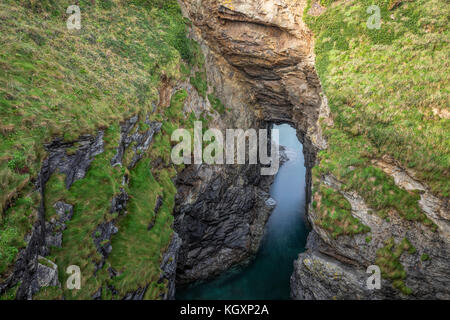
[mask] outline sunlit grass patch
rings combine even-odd
[[[323,128],[330,147],[319,154],[320,162],[319,169],[321,174],[331,173],[342,182],[344,187],[358,192],[370,206],[383,216],[393,210],[406,219],[420,221],[435,229],[435,225],[427,218],[418,206],[419,195],[396,187],[393,179],[371,165],[371,160],[388,155],[398,161],[402,167],[414,170],[417,177],[429,187],[433,193],[441,197],[448,197],[450,193],[450,119],[444,115],[448,112],[449,91],[448,58],[449,47],[448,16],[450,12],[450,4],[435,0],[403,1],[398,6],[387,0],[336,1],[332,6],[330,1],[321,1],[328,7],[322,15],[304,17],[315,34],[316,67],[328,100],[334,122],[334,128]],[[378,5],[381,11],[381,29],[368,29],[366,23],[370,15],[365,10],[372,5]]]
[[[181,75],[182,57],[194,65],[203,66],[202,56],[199,47],[191,40],[186,38],[186,24],[176,1],[131,1],[132,4],[119,0],[109,1],[107,7],[104,2],[79,1],[82,18],[82,29],[78,31],[68,31],[66,25],[66,9],[72,2],[67,0],[59,1],[8,1],[0,3],[0,16],[2,36],[0,40],[0,114],[2,121],[0,128],[0,212],[23,186],[23,182],[36,174],[45,155],[43,144],[56,136],[62,136],[68,141],[76,139],[80,134],[95,133],[98,128],[104,128],[113,122],[121,121],[143,110],[148,112],[158,97],[157,89],[162,75],[170,79],[178,79]]]
[[[94,278],[95,265],[101,258],[93,243],[92,234],[99,224],[117,218],[117,214],[109,214],[110,200],[121,191],[123,176],[128,170],[118,167],[111,168],[110,161],[118,144],[120,122],[137,114],[140,118],[139,128],[141,132],[147,130],[142,120],[153,108],[158,99],[158,88],[162,78],[175,82],[191,75],[191,69],[204,70],[204,58],[198,44],[186,37],[186,22],[176,1],[144,0],[78,1],[81,10],[82,28],[78,31],[68,31],[66,25],[66,8],[74,3],[68,0],[56,1],[7,0],[0,3],[0,118],[0,273],[8,275],[20,249],[25,246],[24,239],[36,219],[36,210],[40,200],[33,184],[46,153],[43,145],[56,137],[62,137],[67,141],[74,141],[82,134],[96,134],[99,129],[105,130],[105,152],[95,158],[84,179],[75,182],[69,190],[65,189],[63,181],[65,177],[56,172],[45,187],[46,220],[55,217],[54,202],[61,200],[74,205],[74,214],[63,235],[63,248],[53,248],[50,259],[58,264],[61,284],[68,278],[64,268],[72,264],[80,265],[83,274],[82,290],[76,291],[45,289],[37,294],[37,298],[58,298],[64,295],[68,299],[89,299],[109,278],[106,268],[100,269]],[[157,152],[169,162],[171,145],[167,135],[158,135],[154,137]],[[182,122],[182,115],[177,108],[177,114],[152,114],[151,121],[164,121],[169,124]],[[162,232],[161,241],[168,241],[171,231],[169,223],[161,223],[161,228],[156,227],[154,232]],[[72,154],[79,148],[76,144],[66,152]],[[164,182],[165,192],[172,192],[172,187]],[[131,153],[127,150],[124,161],[128,164]],[[151,284],[149,292],[156,294],[157,288]],[[160,255],[161,251],[155,251],[153,255]],[[165,246],[152,248],[158,250]]]
[[[316,210],[319,217],[317,221],[315,221],[320,227],[326,230],[331,234],[334,239],[341,235],[352,235],[370,232],[370,228],[360,222],[357,218],[353,217],[350,204],[345,197],[335,190],[322,184],[315,184],[315,194],[313,198],[313,208]]]
[[[380,267],[383,278],[391,280],[393,287],[401,291],[403,294],[408,295],[412,294],[412,290],[405,285],[404,281],[407,275],[405,270],[399,259],[404,252],[408,252],[409,254],[413,254],[417,251],[412,245],[406,237],[399,244],[395,244],[394,238],[390,238],[385,242],[385,246],[377,250],[377,257],[375,263]]]

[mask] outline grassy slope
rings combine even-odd
[[[449,173],[450,141],[449,120],[435,115],[436,110],[448,110],[448,88],[447,61],[449,34],[446,27],[450,7],[439,1],[431,0],[406,3],[391,11],[387,11],[388,1],[375,1],[382,9],[382,26],[380,30],[368,30],[365,24],[369,15],[365,11],[370,1],[357,1],[331,6],[322,16],[306,18],[316,35],[317,68],[330,103],[335,124],[333,128],[325,128],[330,144],[330,149],[321,153],[321,173],[330,172],[345,182],[348,188],[359,190],[372,207],[381,211],[388,208],[395,210],[409,220],[426,220],[417,206],[417,195],[404,192],[395,187],[392,180],[379,170],[371,166],[370,160],[388,154],[397,160],[405,167],[414,169],[420,179],[430,186],[435,194],[445,197],[449,196]]]
[[[385,241],[385,246],[377,250],[377,255],[375,263],[380,267],[382,273],[382,277],[386,278],[391,280],[394,287],[401,291],[403,294],[408,295],[412,293],[411,289],[405,285],[404,280],[406,277],[406,272],[403,266],[400,261],[400,257],[406,250],[409,254],[413,254],[417,251],[412,245],[406,237],[401,242],[396,245],[393,237]]]
[[[158,98],[158,88],[162,77],[174,81],[186,78],[191,67],[202,70],[203,62],[198,46],[186,37],[186,26],[176,1],[146,0],[80,1],[83,28],[79,31],[67,31],[65,9],[73,2],[46,0],[37,2],[27,0],[11,1],[0,3],[0,117],[0,275],[7,275],[12,266],[18,251],[24,246],[24,235],[30,231],[40,198],[30,181],[39,171],[42,160],[46,155],[42,144],[62,135],[68,142],[81,134],[94,133],[101,128],[105,129],[105,152],[95,158],[85,178],[76,182],[68,191],[63,187],[63,176],[56,174],[51,177],[46,190],[47,219],[54,215],[53,203],[59,200],[74,204],[74,215],[63,235],[63,248],[52,248],[50,259],[58,263],[60,280],[64,284],[68,276],[63,272],[68,265],[75,264],[82,268],[82,290],[76,291],[47,288],[38,293],[35,298],[57,298],[63,295],[69,299],[89,298],[102,286],[104,298],[109,298],[106,286],[114,286],[120,295],[151,284],[145,298],[154,299],[165,291],[165,284],[156,284],[160,274],[159,265],[161,256],[171,239],[172,211],[175,189],[171,179],[177,171],[168,162],[171,146],[167,130],[156,136],[153,145],[143,160],[129,172],[124,168],[111,168],[109,161],[114,154],[120,134],[119,122],[135,114],[140,114],[140,124]],[[112,240],[113,249],[104,267],[94,276],[94,264],[101,258],[92,241],[92,235],[98,224],[112,220],[118,220],[119,233]],[[187,122],[181,112],[186,93],[176,94],[170,109],[175,111],[169,114],[160,109],[152,118],[164,122],[164,126],[189,125],[195,118],[191,116]],[[120,192],[123,173],[130,173],[130,183],[126,188],[130,198],[127,216],[109,215],[110,200]],[[154,172],[148,159],[163,158],[163,167]],[[156,218],[153,209],[158,195],[163,195],[164,202]],[[107,270],[111,266],[121,275],[110,280]],[[146,231],[150,221],[156,222],[151,231]]]
[[[388,215],[396,213],[409,220],[421,221],[432,228],[436,227],[422,212],[418,206],[419,194],[397,188],[392,178],[370,164],[372,160],[387,154],[397,160],[403,167],[413,169],[419,179],[427,184],[437,196],[449,197],[450,132],[449,119],[438,115],[448,111],[449,91],[448,61],[449,43],[448,21],[450,14],[450,5],[444,1],[434,0],[420,0],[412,2],[398,1],[400,5],[391,10],[392,1],[382,0],[359,0],[355,1],[320,1],[329,7],[322,15],[315,17],[306,15],[306,21],[315,34],[316,66],[333,115],[334,127],[325,127],[329,148],[319,154],[321,164],[313,170],[316,185],[321,174],[331,173],[344,182],[344,188],[357,191],[380,216],[389,220]],[[382,29],[368,30],[366,23],[370,15],[365,10],[374,3],[381,8]],[[390,274],[396,285],[404,293],[409,293],[402,281],[405,275],[393,276],[391,269],[399,268],[384,262],[382,266],[384,275]],[[333,206],[329,205],[320,221],[332,221]],[[355,227],[355,223],[349,223],[347,235]],[[327,228],[332,231],[343,224],[336,224]],[[380,253],[380,259],[389,252],[389,248]],[[401,252],[390,259],[396,261]],[[321,187],[314,190],[321,196]],[[345,210],[346,206],[341,206],[341,210]]]
[[[370,231],[369,227],[363,224],[351,214],[351,206],[347,199],[338,192],[333,189],[326,186],[322,183],[316,183],[314,187],[317,191],[314,195],[313,208],[318,212],[318,220],[314,221],[324,229],[331,233],[332,237],[336,238],[341,235],[352,235],[362,233],[366,233]]]

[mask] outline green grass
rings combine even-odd
[[[430,258],[428,254],[425,253],[421,255],[421,261],[426,261],[430,260]]]
[[[35,299],[89,299],[99,288],[103,288],[102,298],[113,298],[107,286],[113,284],[121,295],[149,285],[145,299],[158,299],[166,290],[166,282],[158,283],[161,258],[171,239],[175,188],[172,181],[177,168],[170,164],[171,143],[169,134],[178,126],[192,127],[195,117],[183,115],[183,107],[187,94],[184,90],[175,94],[169,108],[151,116],[151,120],[164,122],[162,133],[155,136],[151,148],[135,168],[126,168],[132,155],[131,146],[124,153],[124,167],[111,167],[110,161],[115,153],[120,134],[119,122],[134,115],[139,115],[138,131],[143,132],[149,128],[143,121],[158,99],[161,78],[171,83],[188,78],[192,70],[204,70],[204,58],[199,45],[186,37],[187,24],[176,1],[146,0],[79,1],[82,17],[82,29],[78,31],[67,31],[65,10],[73,2],[46,0],[40,1],[8,0],[0,4],[1,37],[0,62],[0,190],[0,279],[11,271],[18,251],[25,246],[24,237],[31,229],[40,200],[32,182],[39,171],[43,159],[47,156],[42,144],[59,136],[71,142],[81,134],[95,134],[100,129],[105,130],[105,151],[94,159],[84,179],[75,182],[69,190],[65,189],[64,176],[57,172],[52,175],[46,187],[45,197],[47,221],[57,216],[52,204],[61,200],[74,206],[74,214],[63,233],[63,248],[51,248],[49,259],[57,264],[62,288],[52,287],[44,288],[35,295]],[[92,237],[98,225],[112,220],[116,221],[120,232],[112,238],[113,251],[102,268],[95,273],[95,266],[102,258],[95,248]],[[109,214],[111,199],[120,192],[121,187],[130,195],[128,215]],[[81,266],[82,281],[80,290],[69,290],[64,286],[68,276],[65,271],[69,265]],[[194,78],[200,93],[206,94],[206,74],[199,71]],[[164,202],[155,219],[153,210],[157,195],[163,196]],[[151,170],[151,162],[159,157],[164,159],[163,168]],[[110,279],[108,267],[118,270],[121,274]],[[121,180],[125,174],[130,176],[130,184],[124,187]],[[146,227],[154,217],[155,225],[149,232]],[[66,151],[71,155],[77,150],[78,144]]]
[[[319,226],[330,233],[333,238],[336,238],[341,235],[352,235],[370,232],[370,228],[362,223],[356,218],[352,216],[350,203],[337,191],[322,184],[316,184],[314,188],[315,190],[313,205],[319,217],[317,221],[315,221]]]
[[[431,0],[406,1],[392,10],[388,0],[363,0],[348,2],[338,1],[321,15],[316,17],[306,15],[306,21],[314,33],[315,39],[316,67],[328,99],[335,127],[323,127],[330,147],[319,154],[320,164],[318,169],[320,174],[331,173],[343,182],[344,188],[358,192],[372,208],[385,218],[391,213],[396,213],[408,220],[420,221],[434,229],[435,225],[427,218],[418,206],[419,194],[398,188],[391,177],[372,165],[371,160],[389,155],[399,162],[402,167],[414,170],[418,179],[428,185],[433,193],[442,197],[449,197],[450,139],[449,119],[437,115],[448,110],[449,92],[448,62],[449,43],[448,20],[450,6],[443,1]],[[368,30],[366,24],[369,15],[365,11],[372,4],[380,6],[382,19],[381,29]]]
[[[395,159],[402,167],[414,170],[418,179],[428,185],[434,194],[443,197],[449,197],[450,137],[449,119],[438,115],[448,111],[449,92],[448,61],[449,42],[448,21],[450,6],[445,2],[434,0],[403,1],[365,0],[348,2],[324,0],[320,2],[328,8],[322,15],[315,17],[306,15],[306,20],[315,35],[316,67],[329,103],[334,123],[333,128],[324,126],[324,131],[330,148],[319,153],[320,164],[313,169],[314,195],[313,205],[321,212],[320,224],[331,232],[342,232],[342,226],[329,217],[331,212],[348,212],[349,208],[337,194],[318,185],[322,175],[332,174],[343,183],[342,188],[347,191],[354,190],[382,217],[390,221],[389,215],[397,214],[407,220],[421,222],[436,230],[436,226],[427,218],[418,205],[420,197],[419,192],[409,192],[396,186],[394,180],[372,164],[372,160],[388,155]],[[406,238],[396,245],[392,237],[377,252],[376,264],[380,266],[383,278],[391,280],[394,288],[409,296],[413,291],[405,285],[406,272],[399,259],[403,253],[415,254],[417,251]],[[369,15],[365,10],[372,5],[378,5],[381,9],[382,22],[380,30],[370,30],[365,26]],[[326,203],[325,217],[321,211],[322,202]],[[366,237],[366,243],[371,243],[371,237]],[[310,3],[304,12],[309,11]],[[423,254],[421,260],[426,261]]]
[[[0,233],[0,262],[1,260],[0,267],[0,272],[6,271],[7,266],[13,262],[18,252],[18,247],[24,246],[23,243],[19,245],[15,242],[18,237],[18,232],[16,228],[12,226],[12,227],[6,229]]]
[[[35,191],[31,183],[28,183],[26,188],[22,189],[23,195],[18,198],[15,202],[15,205],[9,208],[4,215],[0,215],[0,275],[6,271],[10,269],[20,249],[24,248],[26,244],[24,240],[25,236],[35,221],[40,199],[39,193]],[[2,279],[1,275],[0,280]]]
[[[195,76],[191,77],[190,80],[191,84],[195,87],[201,97],[206,98],[207,86],[207,81],[206,72],[197,71],[199,72],[195,72]]]
[[[54,267],[48,260],[48,259],[39,258],[38,261],[41,264],[45,266],[53,269]]]
[[[163,125],[170,124],[175,124],[184,118],[183,109],[184,107],[184,103],[188,95],[187,91],[185,90],[180,90],[174,94],[171,99],[171,102],[168,108],[165,109],[164,114],[165,115],[167,119],[171,119],[171,121],[166,121]],[[171,135],[173,131],[169,130],[166,132]]]
[[[47,286],[49,287],[44,287],[39,290],[33,297],[34,300],[57,300],[62,299],[62,289],[56,286]]]
[[[319,3],[323,6],[327,7],[331,5],[333,2],[337,2],[337,0],[319,0]]]
[[[20,282],[11,288],[7,290],[1,295],[0,296],[0,301],[13,300],[15,299],[17,291],[20,286]]]
[[[380,267],[383,278],[391,280],[393,287],[399,290],[406,295],[410,295],[413,291],[405,285],[404,280],[407,276],[403,266],[399,260],[404,251],[410,254],[415,254],[415,249],[406,237],[401,242],[396,245],[393,237],[385,242],[385,246],[377,250],[376,264]]]
[[[167,190],[153,177],[148,159],[140,162],[131,173],[129,188],[130,200],[128,206],[128,214],[120,221],[119,226],[120,233],[113,237],[112,245],[113,249],[108,261],[115,270],[122,274],[111,282],[121,295],[158,281],[160,274],[159,266],[162,256],[170,241],[172,233],[171,227],[173,218],[172,214],[174,195],[176,191],[175,186],[171,183]],[[158,196],[163,196],[164,200],[163,206],[157,215],[153,210]],[[147,227],[156,215],[155,226],[149,231]],[[159,175],[161,179],[170,179],[166,170]],[[149,297],[155,300],[158,296],[159,292],[155,292]]]
[[[0,116],[2,120],[0,128],[0,212],[4,209],[24,187],[24,182],[36,175],[45,156],[43,144],[56,136],[63,136],[67,140],[72,140],[81,134],[93,133],[99,128],[107,127],[110,123],[123,120],[143,110],[149,110],[158,96],[158,86],[162,75],[170,79],[178,79],[181,75],[182,56],[196,65],[203,65],[198,46],[186,37],[186,26],[180,10],[175,0],[161,2],[112,0],[107,7],[103,1],[97,1],[95,6],[86,0],[79,1],[82,15],[82,29],[78,31],[67,31],[65,20],[67,16],[65,11],[71,1],[8,1],[0,3],[0,15],[2,36],[0,40]],[[179,42],[189,42],[185,47]]]
[[[215,94],[209,94],[208,96],[208,100],[210,101],[212,108],[218,112],[219,114],[223,114],[225,113],[226,109],[224,105],[219,98],[216,97]]]

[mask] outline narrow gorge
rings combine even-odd
[[[57,18],[70,3],[22,1],[22,7],[9,0],[0,5],[0,20],[5,54],[0,55],[1,93],[0,197],[0,299],[120,299],[131,300],[154,299],[450,299],[450,212],[448,198],[449,141],[448,92],[440,88],[449,84],[437,61],[443,61],[448,45],[448,31],[438,12],[450,13],[449,7],[436,0],[406,1],[374,1],[382,8],[383,24],[381,31],[366,29],[368,1],[264,0],[198,0],[160,1],[81,1],[83,28],[69,33]],[[277,176],[261,176],[261,164],[227,165],[192,164],[176,165],[171,161],[172,133],[180,127],[192,131],[197,120],[207,129],[279,129],[290,137],[282,136],[279,156],[282,166]],[[381,289],[369,289],[367,267],[375,265],[381,269]],[[80,289],[65,287],[70,278],[69,266],[77,266],[81,273]],[[414,69],[412,56],[427,67]],[[426,89],[425,99],[416,95],[417,87]],[[426,17],[411,24],[410,20],[421,12]],[[431,70],[432,76],[424,77],[423,69]],[[276,262],[283,263],[276,278]],[[406,73],[405,79],[388,75]]]
[[[342,147],[346,141],[343,135],[347,129],[335,132],[330,146],[322,130],[343,125],[335,123],[316,71],[313,36],[303,14],[316,18],[328,9],[313,1],[233,1],[226,4],[213,1],[184,2],[183,13],[193,21],[193,35],[207,51],[207,61],[211,61],[211,70],[220,65],[222,76],[210,75],[209,79],[221,79],[221,96],[227,105],[233,106],[233,98],[240,97],[239,104],[246,104],[258,121],[269,123],[288,123],[296,127],[299,139],[304,145],[307,191],[308,219],[313,229],[308,238],[307,250],[295,261],[291,284],[291,297],[295,299],[390,299],[409,298],[420,299],[449,299],[448,285],[450,280],[448,270],[449,245],[448,240],[449,212],[445,186],[438,195],[420,181],[414,169],[402,167],[400,161],[395,159],[392,150],[379,147],[377,151],[371,151],[369,145],[377,145],[373,138],[366,142],[349,128],[355,143]],[[368,289],[366,268],[371,265],[380,265],[383,278],[380,291]],[[345,159],[339,165],[345,167],[336,169],[326,164],[333,161],[333,153]],[[389,198],[380,204],[372,190],[378,193],[378,197]],[[227,81],[230,76],[240,78],[232,81],[228,90]],[[352,4],[346,4],[342,10],[352,11]],[[431,7],[436,2],[429,2],[427,14]],[[361,156],[355,148],[362,148]],[[355,159],[346,160],[354,153]],[[364,136],[364,127],[358,131]],[[321,35],[315,34],[322,42]],[[332,29],[324,32],[336,32]],[[396,20],[391,12],[391,19]]]
[[[296,259],[298,253],[304,251],[309,228],[306,223],[305,207],[305,171],[302,147],[297,138],[295,129],[285,123],[284,125],[274,126],[273,129],[279,130],[279,144],[283,147],[282,152],[281,166],[270,189],[270,204],[275,207],[265,227],[264,235],[257,253],[253,259],[244,264],[239,265],[206,282],[194,283],[189,286],[178,286],[176,299],[187,300],[245,300],[263,299],[282,300],[290,298],[290,278],[293,272],[293,266],[292,261]]]
[[[201,44],[206,58],[207,77],[219,97],[232,111],[220,120],[225,123],[224,128],[265,128],[274,123],[289,123],[301,128],[299,136],[305,147],[305,158],[309,172],[317,149],[311,140],[324,143],[319,135],[318,118],[321,109],[327,109],[320,95],[320,84],[314,70],[309,35],[304,31],[299,32],[300,16],[292,17],[291,25],[281,29],[274,22],[262,17],[251,19],[241,13],[230,10],[213,2],[186,3],[183,12],[193,21],[192,37]],[[178,202],[175,211],[176,221],[175,228],[183,240],[177,276],[180,285],[195,280],[205,280],[226,270],[237,263],[247,260],[256,254],[271,210],[265,203],[269,197],[267,193],[273,178],[260,177],[258,167],[245,166],[238,168],[217,168],[215,172],[208,167],[199,168],[206,173],[186,171],[181,177],[185,185],[184,174],[188,174],[190,179],[187,187],[178,188],[180,195],[189,199],[189,204],[185,205],[182,200]],[[285,21],[291,13],[292,8],[286,7],[275,18]],[[191,178],[201,176],[202,183],[197,186]],[[256,2],[255,7],[245,8],[247,12],[258,13]],[[216,178],[218,170],[225,171],[220,178]],[[263,193],[254,189],[255,183]],[[198,199],[191,194],[200,194]],[[301,38],[296,32],[306,36]]]

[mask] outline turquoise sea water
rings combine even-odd
[[[289,161],[281,167],[270,190],[270,195],[278,202],[268,222],[266,232],[259,251],[255,259],[247,266],[234,269],[210,281],[192,285],[184,288],[177,288],[176,300],[196,300],[200,299],[209,300],[272,299],[289,299],[290,293],[290,279],[293,269],[293,262],[297,257],[299,253],[304,251],[308,232],[305,222],[305,171],[302,147],[296,136],[296,130],[285,124],[273,127],[280,130],[280,145],[286,146]]]

